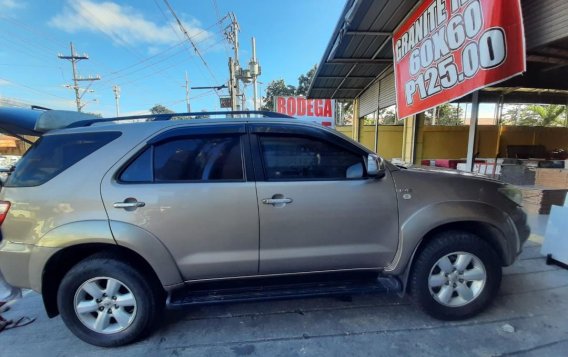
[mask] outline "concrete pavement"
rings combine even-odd
[[[161,326],[148,339],[126,347],[107,349],[91,346],[77,339],[66,328],[59,317],[51,320],[46,317],[39,294],[29,293],[4,315],[10,319],[23,315],[37,317],[37,321],[29,326],[0,333],[0,356],[106,356],[234,356],[254,355],[261,356],[297,356],[430,355],[434,356],[449,355],[493,356],[500,355],[564,355],[568,347],[568,271],[552,266],[547,266],[539,253],[540,245],[529,240],[519,262],[506,269],[502,287],[498,298],[490,309],[476,318],[459,322],[442,322],[429,318],[410,303],[409,299],[393,295],[355,296],[350,300],[330,298],[222,305],[201,307],[181,312],[168,312]]]

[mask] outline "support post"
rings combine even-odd
[[[374,149],[375,153],[378,153],[378,140],[379,114],[380,108],[381,84],[381,80],[379,80],[378,87],[377,106],[377,110],[375,114],[375,132]]]
[[[353,110],[352,131],[352,139],[358,142],[359,140],[359,127],[360,123],[359,118],[359,99],[357,98],[353,100]]]
[[[422,157],[422,145],[423,137],[422,128],[425,122],[425,113],[423,112],[404,119],[403,141],[402,146],[402,160],[407,163],[412,164],[420,164]]]
[[[477,134],[477,130],[479,107],[479,92],[475,91],[472,95],[472,109],[470,121],[467,150],[466,171],[473,172],[474,167],[475,155],[475,146]]]

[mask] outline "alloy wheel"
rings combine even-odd
[[[439,303],[445,306],[452,307],[457,307],[467,305],[477,298],[482,292],[487,279],[487,274],[485,266],[479,258],[473,254],[459,251],[448,254],[438,260],[431,269],[428,280],[428,287],[433,298]]]
[[[109,334],[120,332],[129,327],[135,319],[137,308],[136,299],[131,290],[127,285],[116,279],[108,277],[96,277],[85,282],[77,289],[74,299],[74,306],[75,312],[78,318],[87,328],[98,333]]]

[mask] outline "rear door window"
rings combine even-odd
[[[15,170],[9,177],[6,183],[6,187],[21,187],[38,186],[48,181],[78,162],[120,136],[121,132],[100,132],[96,133],[84,133],[49,135],[41,138],[31,147],[17,164]]]
[[[265,175],[268,180],[336,180],[358,178],[364,178],[364,163],[362,155],[354,153],[343,148],[314,138],[290,135],[281,136],[273,135],[260,135],[260,143],[264,165]]]
[[[205,135],[207,136],[174,138],[157,143],[146,149],[133,161],[127,166],[120,176],[120,182],[163,182],[214,181],[237,181],[244,180],[241,140],[241,135]]]

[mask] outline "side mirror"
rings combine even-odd
[[[373,177],[379,179],[385,176],[386,172],[386,168],[384,162],[382,158],[378,156],[373,154],[369,154],[367,158],[367,172],[368,176]]]

